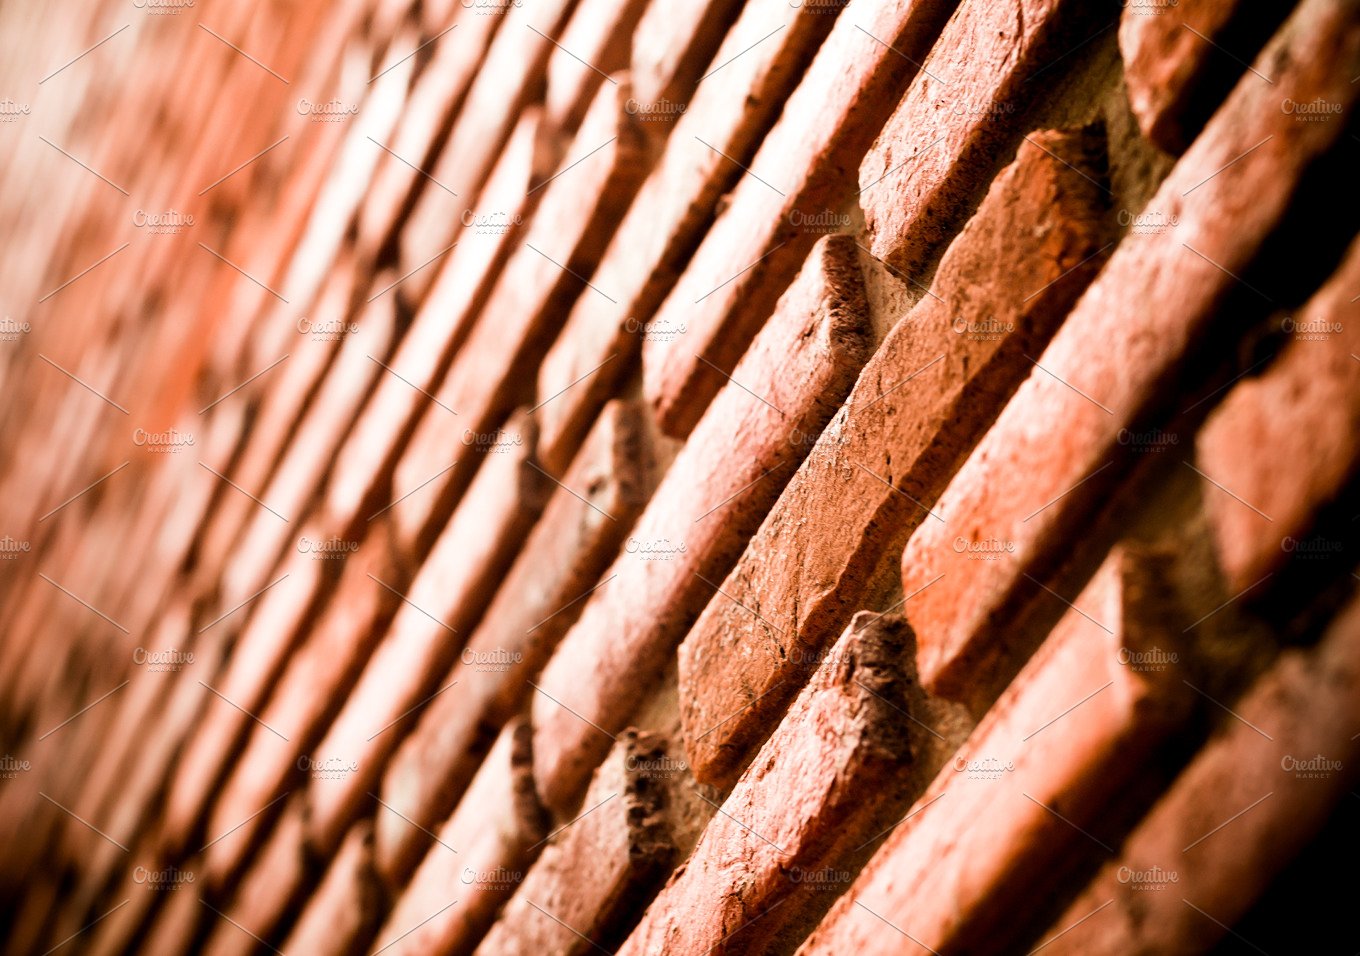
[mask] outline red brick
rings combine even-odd
[[[1262,375],[1236,386],[1196,438],[1196,466],[1207,478],[1202,492],[1215,534],[1220,562],[1230,593],[1238,594],[1280,569],[1295,555],[1316,559],[1344,546],[1323,529],[1310,538],[1320,508],[1334,501],[1355,473],[1360,451],[1355,445],[1360,423],[1360,327],[1351,318],[1360,289],[1360,245],[1353,244],[1341,268],[1296,315],[1286,316],[1282,323],[1293,339]]]
[[[962,208],[966,208],[990,177],[996,164],[1012,146],[1022,118],[1015,112],[1027,93],[1030,80],[1098,28],[1093,12],[1070,0],[1008,0],[984,5],[963,4],[944,29],[908,91],[859,167],[859,203],[863,207],[870,248],[875,256],[909,276],[920,272],[940,243],[948,238]]]
[[[618,402],[607,405],[590,438],[554,493],[461,655],[441,686],[457,681],[457,691],[437,696],[393,757],[383,778],[382,798],[395,813],[378,816],[376,831],[378,866],[388,880],[399,885],[415,866],[430,837],[395,814],[430,830],[450,813],[497,733],[533,693],[528,681],[538,673],[579,612],[585,595],[599,583],[601,573],[618,550],[656,482],[640,404]]]
[[[669,867],[673,854],[666,818],[666,794],[683,763],[668,754],[665,740],[630,729],[622,735],[606,761],[598,768],[585,797],[584,806],[598,808],[558,833],[561,837],[548,844],[476,951],[491,956],[550,953],[575,956],[596,945],[610,949],[635,920]]]
[[[629,68],[634,31],[647,8],[649,0],[582,0],[560,35],[552,37],[556,46],[546,63],[545,117],[549,127],[568,135],[576,131],[601,84],[609,75]]]
[[[723,213],[709,230],[680,279],[652,320],[662,329],[684,326],[687,331],[680,344],[655,341],[644,345],[645,393],[657,406],[663,430],[678,437],[686,436],[721,383],[696,356],[725,368],[733,366],[799,268],[818,235],[804,230],[794,212],[813,216],[839,213],[853,198],[843,170],[859,162],[954,4],[946,0],[852,1],[841,14],[750,165],[751,173],[739,180]]]
[[[284,952],[345,955],[360,951],[376,930],[380,916],[381,897],[372,863],[372,825],[366,821],[355,826],[344,840],[321,881],[310,895],[304,911],[282,946]]]
[[[396,956],[434,952],[469,952],[493,921],[496,913],[522,881],[526,867],[548,836],[546,816],[534,797],[529,727],[521,722],[507,727],[491,750],[459,808],[438,831],[438,839],[395,904],[374,942]]]
[[[904,936],[935,951],[972,952],[987,946],[1012,952],[1019,910],[1042,900],[1063,868],[1101,842],[1103,807],[1134,781],[1150,755],[1189,711],[1190,691],[1183,686],[1178,668],[1142,671],[1122,659],[1185,660],[1177,617],[1163,578],[1162,559],[1122,548],[1114,553],[1052,635],[923,794],[799,953],[900,953]]]
[[[277,814],[262,811],[291,790],[326,784],[345,777],[344,771],[327,769],[343,765],[343,761],[312,749],[363,670],[364,665],[383,635],[383,625],[390,620],[401,599],[381,583],[395,579],[387,555],[371,540],[366,547],[332,538],[322,543],[299,543],[313,560],[344,564],[333,595],[271,689],[267,703],[253,713],[247,735],[231,759],[227,772],[209,803],[208,834],[216,839],[206,853],[205,876],[215,887],[233,883],[244,861],[256,850],[261,836]]]
[[[428,174],[447,189],[425,188],[401,232],[399,273],[406,276],[452,242],[463,210],[475,203],[497,155],[510,134],[521,110],[541,93],[541,72],[553,48],[548,38],[556,36],[577,0],[546,0],[540,3],[506,4],[503,13],[493,13],[491,18],[502,21],[467,93],[449,137],[435,161],[423,167]],[[424,268],[406,280],[411,301],[419,302],[434,277]]]
[[[1103,140],[1097,131],[1036,133],[994,183],[978,212],[945,254],[928,295],[895,326],[863,372],[849,398],[823,434],[797,436],[813,450],[680,648],[681,695],[689,760],[699,780],[726,787],[811,672],[821,652],[871,594],[885,558],[893,561],[965,456],[1031,366],[1023,356],[1037,354],[1099,266],[1107,210],[1098,182],[1103,170]]]
[[[1183,153],[1197,133],[1289,11],[1289,4],[1254,9],[1236,0],[1219,0],[1209,3],[1173,3],[1166,0],[1147,0],[1125,4],[1119,23],[1119,45],[1124,61],[1128,101],[1144,135],[1162,149],[1175,153]],[[1261,82],[1272,82],[1263,72]]]
[[[1120,848],[1119,856],[1105,864],[1044,937],[1047,952],[1081,954],[1206,951],[1212,949],[1292,858],[1318,832],[1355,785],[1360,749],[1353,731],[1360,718],[1360,606],[1353,601],[1340,613],[1317,648],[1289,650],[1236,702],[1213,737]]]
[[[655,679],[712,592],[702,578],[717,579],[727,572],[806,450],[788,443],[790,433],[818,433],[849,388],[870,350],[867,310],[853,244],[848,238],[829,237],[818,244],[800,276],[780,302],[768,327],[739,365],[693,439],[682,448],[632,533],[638,546],[625,549],[608,571],[609,583],[594,593],[546,668],[532,706],[537,784],[545,802],[561,815],[579,799],[589,774]],[[647,549],[658,549],[672,558],[649,561]]]
[[[552,337],[556,319],[578,295],[605,298],[609,291],[585,286],[616,222],[640,180],[640,132],[622,106],[630,94],[628,82],[603,88],[564,160],[560,175],[549,183],[523,242],[507,264],[481,315],[436,395],[440,405],[428,408],[395,471],[393,498],[398,499],[425,484],[392,510],[404,540],[423,550],[432,523],[455,502],[475,470],[479,456],[455,449],[456,436],[490,434],[517,402],[530,399],[528,384]]]
[[[776,2],[748,3],[713,58],[722,68],[722,83],[701,84],[687,101],[671,87],[683,86],[673,64],[664,84],[655,76],[647,81],[636,68],[632,108],[644,128],[676,128],[601,259],[596,284],[611,291],[615,304],[590,296],[580,297],[539,370],[538,391],[544,403],[540,413],[543,460],[556,475],[564,470],[601,405],[633,371],[644,337],[682,335],[683,324],[665,329],[647,322],[674,283],[724,195],[738,179],[783,102],[833,21],[820,10],[802,7],[790,22],[791,9]],[[653,45],[647,34],[664,32],[667,43],[676,44],[673,8],[659,5],[638,30],[638,44]],[[697,5],[685,8],[687,16],[701,12]],[[711,16],[693,24],[712,25]]]
[[[1025,624],[1024,611],[1039,596],[1035,582],[1045,580],[1121,472],[1120,431],[1150,427],[1167,396],[1163,385],[1182,369],[1187,352],[1198,343],[1217,307],[1279,222],[1306,167],[1341,134],[1334,123],[1299,123],[1278,108],[1282,96],[1308,102],[1318,96],[1349,104],[1360,89],[1338,76],[1360,73],[1360,25],[1332,5],[1305,2],[1262,57],[1264,64],[1282,64],[1273,87],[1248,74],[1148,205],[1175,219],[1175,226],[1157,234],[1128,236],[1088,290],[1028,378],[937,504],[943,521],[926,523],[910,541],[903,557],[903,589],[909,595],[942,574],[945,578],[908,604],[907,613],[919,637],[921,678],[932,692],[965,701],[980,712],[1017,669],[1041,636]],[[973,561],[949,545],[961,533],[1015,545],[997,561]]]
[[[522,539],[546,503],[548,482],[531,458],[535,435],[531,416],[521,414],[512,419],[505,433],[521,442],[484,453],[487,461],[402,599],[401,608],[315,752],[325,759],[354,764],[354,771],[339,780],[313,780],[309,788],[308,840],[324,854],[334,848],[381,775],[385,761],[415,720],[409,715],[438,691],[437,680],[449,670],[492,595],[492,588],[509,566]]]
[[[481,215],[508,228],[474,227],[461,231],[458,245],[437,265],[438,275],[429,292],[337,456],[326,491],[327,523],[352,533],[392,499],[381,500],[393,467],[449,365],[471,330],[522,230],[514,220],[528,221],[543,191],[530,193],[531,184],[550,174],[542,165],[557,151],[548,148],[538,109],[528,110],[502,151],[475,210],[468,209],[464,215]]]
[[[857,616],[769,740],[708,825],[693,853],[652,905],[619,954],[741,952],[787,949],[830,903],[831,895],[843,891],[870,843],[899,817],[907,801],[905,784],[912,768],[911,678],[902,664],[911,651],[910,633],[900,617],[865,614]]]

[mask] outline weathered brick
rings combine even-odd
[[[511,563],[520,542],[546,503],[548,482],[531,458],[535,435],[531,415],[520,414],[511,419],[507,432],[522,442],[486,450],[486,461],[464,500],[440,536],[402,601],[401,607],[339,713],[317,746],[317,753],[353,766],[353,771],[339,780],[313,780],[309,788],[308,840],[324,854],[336,846],[369,791],[380,778],[385,761],[415,718],[409,715],[438,691],[437,680],[449,670],[492,595],[492,587]]]
[[[986,5],[963,4],[943,30],[902,101],[859,166],[859,204],[863,207],[870,248],[875,256],[908,275],[916,275],[957,225],[958,215],[986,183],[1003,152],[1012,146],[1020,121],[1017,106],[1031,79],[1096,29],[1094,11],[1070,0],[1010,0]]]
[[[726,786],[814,668],[817,658],[870,593],[885,558],[895,560],[912,529],[922,522],[950,477],[1031,366],[1024,356],[1038,353],[1099,266],[1107,209],[1099,184],[1103,171],[1103,139],[1095,129],[1073,133],[1037,132],[993,185],[978,211],[945,255],[927,296],[895,326],[864,371],[842,410],[822,433],[794,436],[812,451],[680,648],[681,697],[688,757],[698,780]]]
[[[767,952],[794,943],[848,882],[872,842],[899,817],[908,800],[906,785],[912,766],[910,696],[920,697],[903,665],[913,642],[902,618],[860,613],[792,706],[789,713],[709,823],[693,853],[646,912],[620,953]]]
[[[553,335],[555,321],[578,295],[605,297],[609,291],[585,286],[619,216],[640,180],[640,136],[633,118],[622,109],[630,92],[627,81],[602,89],[563,163],[562,174],[543,187],[546,191],[523,242],[507,264],[477,322],[436,395],[439,405],[428,408],[397,466],[394,477],[393,499],[405,498],[392,512],[405,540],[423,551],[431,522],[453,505],[476,469],[478,457],[466,448],[451,450],[456,435],[482,436],[495,430],[518,401],[530,399],[528,383]]]
[[[400,885],[429,843],[429,836],[406,820],[430,830],[451,812],[494,738],[532,692],[529,685],[578,614],[585,596],[597,585],[655,484],[654,467],[639,402],[608,404],[590,437],[553,495],[456,664],[441,686],[457,681],[457,691],[437,696],[422,716],[418,726],[394,754],[383,777],[382,798],[395,813],[380,815],[375,826],[379,869],[390,882]]]
[[[1014,909],[1043,896],[1062,870],[1085,852],[1087,841],[1105,847],[1100,817],[1104,806],[1135,778],[1146,760],[1188,712],[1191,694],[1175,671],[1131,664],[1178,654],[1179,620],[1162,579],[1159,557],[1121,547],[1110,558],[1048,640],[923,794],[799,953],[900,953],[903,936],[935,951],[972,952],[986,947],[1006,952],[1019,922]]]
[[[441,951],[469,952],[491,924],[498,910],[517,888],[533,855],[549,836],[547,817],[534,795],[531,748],[532,735],[527,724],[519,721],[507,727],[491,750],[459,808],[438,831],[438,839],[397,901],[374,942],[397,956]]]
[[[1360,749],[1353,731],[1360,718],[1360,606],[1353,601],[1340,614],[1316,648],[1288,650],[1232,707],[1232,714],[1120,848],[1119,856],[1105,864],[1044,937],[1046,952],[1082,954],[1141,952],[1197,952],[1211,950],[1292,858],[1321,828],[1355,784]]]
[[[582,805],[597,808],[560,833],[561,838],[548,844],[476,951],[491,956],[546,953],[582,954],[593,944],[611,949],[636,918],[666,872],[673,855],[665,813],[666,795],[680,762],[669,754],[664,739],[630,730],[622,734],[607,760],[597,769]]]
[[[1196,438],[1196,466],[1207,478],[1204,495],[1229,593],[1238,594],[1284,566],[1295,553],[1315,560],[1345,549],[1342,541],[1322,528],[1311,538],[1319,510],[1335,499],[1355,473],[1360,451],[1355,445],[1360,424],[1360,327],[1350,317],[1360,291],[1360,245],[1353,245],[1339,270],[1296,315],[1286,316],[1282,324],[1292,340],[1264,373],[1235,387]]]
[[[1306,102],[1318,97],[1352,103],[1360,87],[1337,77],[1360,73],[1360,22],[1333,3],[1305,1],[1260,60],[1278,75],[1273,87],[1248,74],[1149,204],[1175,218],[1175,227],[1153,234],[1127,237],[1044,352],[1029,377],[941,498],[936,510],[944,520],[921,526],[903,555],[903,589],[909,595],[943,573],[943,580],[911,601],[906,610],[919,638],[921,678],[930,690],[983,710],[1042,637],[1023,619],[1042,582],[1080,536],[1083,523],[1121,473],[1121,430],[1152,427],[1168,397],[1163,385],[1183,369],[1187,353],[1199,343],[1216,309],[1251,263],[1264,239],[1277,227],[1310,162],[1331,146],[1341,132],[1337,124],[1297,122],[1278,108],[1282,96]],[[1014,545],[998,561],[973,561],[950,544],[962,532]]]
[[[1165,0],[1140,0],[1125,4],[1119,23],[1118,39],[1125,66],[1125,79],[1129,103],[1144,135],[1164,150],[1178,154],[1184,151],[1292,7],[1286,3],[1265,8],[1250,8],[1236,0],[1193,3],[1169,2]],[[1261,83],[1274,82],[1267,74],[1260,73]]]
[[[655,341],[643,345],[646,395],[656,404],[664,432],[685,437],[721,384],[704,362],[728,369],[735,363],[803,262],[818,235],[804,230],[801,217],[839,213],[855,192],[843,172],[860,161],[954,5],[948,0],[920,0],[886,3],[853,0],[836,18],[835,26],[784,106],[780,122],[772,129],[732,193],[728,205],[705,236],[680,279],[652,320],[660,329],[686,327],[686,333],[678,343]]]
[[[547,666],[532,705],[535,740],[536,779],[544,801],[558,813],[567,813],[579,798],[589,773],[607,751],[611,733],[619,732],[712,592],[709,580],[725,575],[807,449],[788,443],[789,434],[819,432],[867,359],[870,335],[862,282],[850,238],[828,237],[819,243],[754,346],[732,372],[730,380],[694,437],[678,454],[633,532],[636,547],[626,547],[607,573],[610,582],[595,592]]]
[[[687,101],[669,87],[680,85],[674,63],[667,82],[643,79],[636,64],[632,109],[644,128],[675,129],[654,169],[643,184],[600,261],[596,284],[612,292],[614,304],[589,295],[580,297],[539,370],[538,392],[544,403],[540,412],[542,458],[555,475],[564,470],[602,404],[631,373],[646,337],[672,339],[683,334],[684,325],[664,327],[648,321],[674,283],[724,195],[738,179],[785,98],[833,21],[819,10],[801,6],[795,15],[777,0],[747,3],[712,60],[721,66],[722,83],[700,84]],[[651,44],[646,32],[664,33],[668,42],[676,46],[672,7],[656,7],[637,32],[639,45]],[[701,6],[686,7],[686,16],[699,14]],[[711,13],[698,23],[713,24]]]

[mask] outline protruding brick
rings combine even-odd
[[[903,591],[909,595],[943,574],[943,579],[907,605],[906,612],[918,634],[922,681],[936,694],[963,700],[980,713],[1016,671],[1042,636],[1024,620],[1042,581],[1051,575],[1123,469],[1120,432],[1155,426],[1169,400],[1165,384],[1182,370],[1224,298],[1246,272],[1265,239],[1277,228],[1309,165],[1343,134],[1339,123],[1300,123],[1278,108],[1282,96],[1305,102],[1321,97],[1345,104],[1354,103],[1360,89],[1341,74],[1360,75],[1360,22],[1334,2],[1304,2],[1260,60],[1277,74],[1271,86],[1248,74],[1149,203],[1176,223],[1159,233],[1126,237],[1046,350],[1036,358],[1036,366],[935,508],[944,520],[926,524],[913,536],[903,556]],[[996,561],[974,561],[951,545],[959,534],[1013,545]]]
[[[899,818],[908,800],[906,787],[912,767],[911,697],[920,698],[906,669],[913,642],[903,619],[864,612],[851,625],[708,825],[693,853],[650,907],[620,954],[765,952],[789,947],[844,888],[876,838]]]
[[[860,198],[873,255],[910,276],[918,273],[956,226],[958,215],[980,192],[1003,153],[1012,146],[1022,116],[1016,112],[1031,79],[1097,28],[1092,7],[1062,0],[1008,0],[984,5],[963,4],[941,34],[906,95],[861,164],[859,174]]]
[[[1333,623],[1317,648],[1286,650],[1223,719],[1222,726],[1110,860],[1042,938],[1045,953],[1096,955],[1135,952],[1198,952],[1211,950],[1296,854],[1322,828],[1340,801],[1352,801],[1360,750],[1354,728],[1360,725],[1360,605],[1352,601]]]
[[[867,309],[853,242],[845,237],[828,237],[819,243],[752,349],[732,371],[730,380],[691,441],[678,454],[633,532],[631,542],[607,572],[608,583],[595,592],[545,670],[533,703],[536,779],[545,803],[562,815],[579,800],[588,776],[664,666],[683,634],[712,593],[709,582],[725,575],[807,450],[789,442],[790,434],[819,433],[866,360],[870,338]]]
[[[1124,4],[1119,26],[1119,45],[1123,58],[1129,104],[1144,135],[1164,150],[1175,153],[1183,152],[1291,8],[1288,4],[1256,7],[1235,0],[1183,3],[1173,0],[1138,0]],[[1259,75],[1262,82],[1274,82],[1264,73]]]
[[[1141,766],[1188,712],[1191,693],[1165,661],[1181,658],[1175,640],[1182,628],[1160,575],[1163,558],[1117,549],[1046,642],[908,814],[799,952],[803,954],[899,953],[904,935],[931,951],[1013,950],[1017,907],[1042,896],[1089,847],[1109,846],[1100,813],[1139,774]]]
[[[843,171],[859,162],[953,7],[951,0],[850,0],[784,107],[780,121],[771,131],[680,278],[652,320],[659,329],[686,328],[686,334],[674,342],[652,341],[644,344],[645,394],[656,406],[663,431],[677,437],[686,437],[721,384],[706,363],[729,369],[742,354],[801,265],[819,234],[807,230],[803,219],[840,215],[855,193]]]
[[[561,833],[561,839],[548,844],[476,952],[491,956],[533,956],[544,953],[578,956],[597,945],[610,950],[633,923],[671,863],[673,852],[665,816],[666,795],[684,762],[669,754],[664,739],[630,730],[625,732],[594,776],[582,805],[593,810]]]
[[[1353,304],[1360,298],[1360,244],[1353,244],[1339,270],[1301,310],[1281,322],[1292,340],[1264,373],[1235,387],[1196,438],[1196,466],[1207,478],[1203,493],[1215,534],[1220,562],[1230,593],[1238,594],[1284,566],[1293,556],[1315,559],[1338,555],[1344,548],[1343,540],[1320,529],[1312,536],[1318,511],[1333,501],[1356,472],[1360,456],[1360,327]]]
[[[1099,183],[1104,171],[1103,139],[1097,130],[1034,133],[1011,166],[997,178],[981,207],[945,255],[927,296],[895,326],[861,375],[845,406],[823,433],[795,436],[813,450],[680,648],[681,700],[689,759],[698,780],[726,786],[808,676],[820,654],[870,593],[885,558],[894,559],[914,527],[931,519],[929,510],[960,462],[1031,367],[1025,356],[1038,354],[1099,265],[1107,210]]]

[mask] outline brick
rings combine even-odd
[[[337,845],[368,792],[379,781],[385,761],[411,724],[401,722],[436,693],[439,676],[446,674],[491,597],[493,584],[502,578],[522,539],[546,503],[548,481],[533,463],[534,429],[530,415],[513,417],[506,432],[523,442],[486,453],[487,460],[465,499],[440,536],[402,600],[401,607],[339,713],[319,743],[316,752],[355,768],[340,780],[313,780],[309,788],[308,840],[324,854]]]
[[[902,663],[911,650],[910,632],[901,618],[865,613],[857,616],[766,745],[710,821],[693,853],[652,905],[619,953],[682,952],[756,952],[788,947],[830,901],[827,893],[843,890],[867,846],[905,810],[907,780],[912,768],[910,707],[911,680]],[[877,793],[881,798],[866,802],[864,793]]]
[[[235,551],[222,572],[223,603],[229,608],[267,584],[282,552],[294,534],[294,523],[303,518],[314,500],[357,413],[381,375],[387,374],[375,360],[388,358],[395,332],[395,306],[390,298],[369,302],[358,321],[359,331],[347,335],[304,416],[289,439],[288,447],[263,492],[246,491],[258,497]]]
[[[1196,467],[1208,478],[1203,491],[1227,588],[1235,595],[1280,570],[1295,554],[1315,558],[1342,551],[1343,543],[1318,528],[1319,538],[1309,538],[1321,509],[1337,498],[1355,473],[1360,452],[1354,445],[1360,422],[1360,327],[1347,319],[1360,290],[1360,245],[1353,244],[1339,270],[1296,314],[1281,320],[1292,340],[1263,374],[1237,385],[1204,426],[1196,440]]]
[[[686,751],[697,779],[718,786],[731,785],[744,762],[812,671],[820,654],[872,592],[884,559],[895,560],[912,529],[929,518],[927,510],[1031,366],[1024,356],[1038,353],[1097,269],[1108,216],[1099,181],[1103,174],[1103,140],[1098,130],[1036,133],[994,183],[977,213],[946,252],[927,296],[893,328],[860,377],[844,406],[821,435],[798,436],[813,449],[680,648],[680,675]],[[795,567],[785,558],[800,555]]]
[[[527,110],[502,151],[478,202],[478,210],[466,210],[464,216],[483,216],[488,224],[462,230],[458,244],[443,262],[429,292],[341,448],[324,494],[327,523],[355,535],[391,498],[382,499],[393,468],[428,402],[470,332],[522,230],[514,221],[528,222],[543,191],[530,192],[531,186],[551,173],[542,166],[556,151],[548,147],[539,109]]]
[[[1094,15],[1077,3],[1054,0],[1009,0],[981,6],[964,4],[949,21],[902,100],[859,166],[859,201],[864,213],[869,247],[875,256],[908,276],[919,274],[937,246],[950,235],[961,208],[966,208],[985,185],[1003,152],[1012,148],[1021,118],[1015,111],[1033,77],[1099,28]]]
[[[380,163],[386,154],[370,140],[387,143],[407,100],[415,57],[395,66],[369,84],[355,121],[348,129],[339,153],[314,204],[304,233],[292,253],[288,269],[278,290],[293,312],[289,321],[296,321],[296,313],[309,307],[328,274],[347,232]]]
[[[609,75],[629,68],[634,31],[648,6],[648,0],[582,0],[559,37],[553,38],[556,45],[546,64],[547,81],[544,106],[546,121],[550,127],[568,135],[576,131],[601,84]]]
[[[231,755],[246,733],[251,719],[246,715],[260,707],[296,641],[300,639],[300,630],[315,610],[314,598],[321,585],[321,568],[306,555],[294,551],[275,584],[257,598],[258,605],[236,611],[237,615],[250,611],[249,625],[244,626],[220,677],[205,679],[208,689],[201,688],[204,708],[187,740],[164,802],[163,838],[169,850],[181,849],[197,832],[204,802],[219,783]],[[241,626],[229,617],[211,627]]]
[[[209,464],[258,497],[264,490],[338,350],[341,336],[329,330],[348,326],[348,306],[355,280],[353,264],[342,259],[310,315],[284,312],[270,316],[273,322],[292,327],[295,339],[256,367],[236,369],[240,376],[205,401],[210,402],[286,354],[289,358],[265,377],[278,375],[269,380],[269,402],[249,393],[242,400],[249,402],[254,414],[249,440],[234,459],[220,469],[215,461]],[[214,584],[240,537],[250,512],[259,506],[222,482],[197,547],[203,580]],[[309,334],[296,331],[302,319],[308,320],[304,328],[327,330]],[[257,379],[261,393],[267,383]]]
[[[1300,849],[1317,833],[1355,785],[1358,748],[1352,729],[1360,722],[1360,606],[1351,600],[1315,648],[1288,650],[1232,707],[1237,720],[1226,716],[1215,734],[1123,844],[1117,857],[1106,863],[1044,936],[1055,953],[1189,952],[1211,950]]]
[[[256,951],[257,938],[272,939],[275,929],[306,888],[310,875],[304,862],[302,802],[300,793],[291,800],[251,866],[234,888],[232,902],[225,911],[228,919],[219,920],[204,942],[203,952],[212,956],[250,956]]]
[[[1221,0],[1211,3],[1169,3],[1164,0],[1125,4],[1119,23],[1118,39],[1125,66],[1125,80],[1129,104],[1144,136],[1169,153],[1182,153],[1243,73],[1244,64],[1251,62],[1290,10],[1289,4],[1263,9],[1250,9],[1235,0]]]
[[[1341,132],[1328,123],[1299,123],[1278,108],[1281,96],[1306,102],[1320,96],[1348,104],[1358,89],[1317,64],[1319,44],[1360,73],[1360,26],[1334,6],[1319,2],[1303,4],[1261,59],[1264,64],[1284,64],[1273,87],[1247,75],[1148,204],[1176,219],[1174,229],[1125,239],[1037,362],[1037,366],[941,498],[936,510],[944,520],[921,526],[903,554],[903,590],[909,595],[943,573],[944,579],[908,604],[907,614],[919,637],[921,678],[931,692],[967,702],[977,712],[985,708],[1041,637],[1024,618],[1057,560],[1080,538],[1083,522],[1122,472],[1120,431],[1152,427],[1168,396],[1163,385],[1183,370],[1187,353],[1200,342],[1217,306],[1244,273],[1263,241],[1277,227],[1308,162],[1327,149]],[[975,561],[949,546],[960,530],[1015,545],[996,561]],[[1167,303],[1165,308],[1147,309],[1147,302]]]
[[[986,947],[1014,949],[1017,909],[1042,898],[1063,870],[1106,836],[1101,816],[1106,806],[1133,782],[1159,746],[1190,712],[1190,695],[1176,669],[1155,663],[1146,670],[1120,661],[1184,660],[1174,602],[1167,593],[1165,557],[1122,547],[1111,556],[1043,646],[900,823],[799,953],[899,953],[902,934],[935,951],[970,952]],[[897,932],[883,932],[885,920]]]
[[[584,296],[578,299],[539,371],[541,450],[545,465],[557,475],[566,467],[602,403],[616,391],[635,365],[645,336],[668,337],[683,331],[683,325],[665,329],[647,322],[673,284],[725,194],[737,180],[779,110],[833,20],[805,5],[795,14],[777,2],[747,3],[712,60],[722,66],[722,83],[701,84],[687,101],[671,88],[687,70],[666,72],[666,83],[640,77],[644,67],[636,66],[632,109],[644,128],[675,129],[602,257],[595,284],[610,291],[616,302]],[[652,43],[643,34],[663,31],[659,12],[638,29],[638,43]],[[664,32],[668,42],[676,45],[673,8],[653,7],[666,13]],[[701,12],[699,5],[685,8],[687,16]],[[692,26],[714,22],[711,15]]]
[[[248,733],[232,757],[226,775],[209,802],[208,833],[217,838],[206,852],[205,876],[215,888],[232,883],[275,817],[264,810],[292,790],[344,778],[343,761],[312,749],[356,682],[401,599],[382,584],[394,578],[387,555],[372,541],[352,554],[347,550],[358,543],[330,539],[320,545],[298,543],[299,551],[306,546],[313,560],[344,562],[335,592],[300,645],[292,652],[265,705],[254,711]],[[324,546],[338,549],[330,552],[319,550]]]
[[[560,833],[561,838],[548,844],[478,948],[478,953],[514,956],[549,952],[572,956],[586,952],[592,943],[610,949],[633,922],[668,870],[673,856],[665,810],[669,778],[681,763],[668,755],[665,739],[631,730],[624,733],[592,780],[583,805],[597,808]]]
[[[324,877],[311,894],[303,913],[282,946],[284,952],[345,955],[360,952],[376,930],[380,916],[380,894],[376,876],[372,867],[372,825],[365,821],[354,827],[345,838]]]
[[[429,169],[458,111],[503,17],[472,16],[460,5],[456,22],[443,24],[432,35],[452,29],[434,42],[431,57],[416,79],[391,141],[378,141],[392,153],[384,154],[359,211],[357,245],[367,252],[377,249],[424,189],[438,189],[419,171]]]
[[[738,181],[726,208],[703,239],[680,279],[652,319],[660,329],[686,327],[681,346],[655,340],[644,345],[644,381],[647,396],[656,406],[663,431],[677,437],[686,436],[721,383],[696,356],[726,369],[735,364],[802,263],[818,236],[803,229],[801,217],[839,213],[854,194],[842,171],[860,161],[954,5],[949,2],[851,2],[841,13],[750,165],[751,174]],[[806,123],[808,116],[819,116],[817,124]]]
[[[547,0],[541,3],[509,5],[491,17],[502,21],[468,91],[451,132],[436,161],[425,167],[429,175],[448,189],[424,189],[402,229],[398,273],[408,275],[452,242],[462,211],[476,199],[523,106],[537,100],[542,85],[541,72],[553,48],[548,37],[556,36],[577,0]],[[406,281],[411,300],[419,302],[433,277],[425,268]]]
[[[609,292],[583,285],[592,273],[616,220],[639,182],[641,143],[636,122],[622,109],[630,93],[627,81],[603,88],[563,162],[562,174],[543,187],[546,192],[522,242],[502,273],[482,313],[436,395],[440,405],[427,409],[395,471],[393,499],[426,485],[392,510],[404,538],[422,552],[432,523],[455,503],[476,468],[478,456],[450,452],[456,435],[492,433],[518,401],[530,398],[527,385],[552,337],[557,316],[566,311],[578,294],[604,298]]]
[[[519,885],[531,856],[548,837],[547,818],[534,796],[531,752],[532,735],[526,723],[518,722],[507,727],[493,747],[457,811],[438,829],[438,842],[433,845],[406,889],[401,893],[375,941],[396,956],[441,951],[469,952],[493,921],[496,913]]]
[[[712,592],[702,578],[721,578],[732,565],[805,451],[787,442],[790,433],[818,433],[868,357],[870,335],[862,283],[851,239],[828,236],[818,245],[756,344],[731,373],[732,382],[721,394],[694,437],[678,454],[631,535],[638,545],[618,556],[607,574],[609,583],[594,593],[544,671],[532,708],[535,735],[535,777],[544,802],[562,815],[578,800],[590,772],[603,756],[613,733],[619,732]],[[664,560],[647,560],[649,552],[672,556]]]
[[[382,799],[395,812],[378,817],[376,831],[378,864],[386,879],[399,886],[430,842],[427,833],[406,823],[406,819],[430,830],[449,815],[499,730],[523,705],[532,690],[527,682],[537,674],[580,611],[583,597],[597,585],[655,484],[655,469],[639,402],[607,404],[588,441],[552,496],[491,603],[443,685],[457,682],[457,692],[436,696],[415,729],[394,754],[383,777]]]
[[[702,0],[681,9],[668,9],[662,4],[653,4],[640,23],[633,39],[631,61],[637,76],[637,90],[640,102],[653,103],[665,100],[684,102],[692,92],[713,53],[715,37],[733,21],[742,5],[731,0]]]

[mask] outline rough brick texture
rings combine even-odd
[[[1356,953],[1346,875],[1356,835],[1360,534],[1360,193],[1355,190],[1360,9],[1353,0],[1297,0],[1260,9],[1230,0],[351,0],[207,4],[186,0],[91,0],[83,5],[0,3],[0,734],[0,952],[125,954],[956,953]]]

